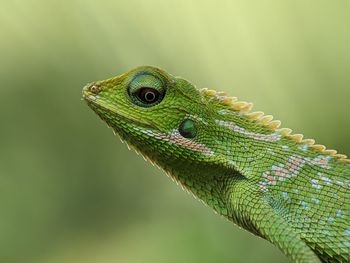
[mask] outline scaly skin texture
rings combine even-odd
[[[349,162],[344,155],[338,155],[333,151],[325,151],[322,145],[313,145],[313,140],[302,140],[301,135],[292,135],[288,129],[277,129],[280,123],[258,112],[249,113],[251,105],[211,90],[199,90],[184,79],[172,76],[161,70],[153,67],[139,67],[123,75],[110,79],[89,84],[83,89],[83,97],[91,109],[95,112],[129,145],[159,167],[220,214],[249,231],[271,242],[295,262],[350,262],[350,167]]]

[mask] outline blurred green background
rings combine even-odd
[[[255,108],[275,115],[283,124],[345,154],[350,154],[349,130],[350,62],[350,1],[253,0],[217,1],[160,1],[34,0],[13,1],[0,0],[0,94],[1,98],[0,109],[0,262],[75,262],[98,263],[121,262],[125,263],[198,262],[288,262],[276,248],[227,222],[184,192],[161,172],[127,149],[81,100],[81,89],[86,83],[120,74],[136,66],[147,64],[161,67],[174,74],[187,78],[198,86],[224,90],[245,100],[255,102]]]

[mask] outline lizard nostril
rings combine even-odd
[[[100,87],[96,85],[92,85],[92,87],[91,85],[89,89],[90,91],[91,92],[95,94],[99,93],[101,90],[101,88]]]

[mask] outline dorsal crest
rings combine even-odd
[[[282,122],[278,120],[273,120],[273,115],[266,115],[261,111],[252,111],[253,103],[243,101],[239,101],[237,97],[233,97],[227,96],[225,92],[204,88],[200,90],[201,93],[209,103],[215,101],[234,113],[252,121],[273,132],[279,132],[282,136],[300,144],[306,145],[311,148],[324,154],[335,158],[346,163],[350,164],[350,160],[346,155],[342,154],[338,154],[336,150],[328,149],[323,145],[319,144],[316,144],[314,139],[304,139],[302,134],[294,134],[291,129],[287,128],[280,128]]]

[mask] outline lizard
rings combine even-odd
[[[350,262],[350,161],[347,156],[328,149],[311,139],[304,139],[302,134],[293,134],[290,128],[280,128],[281,122],[259,111],[252,111],[252,104],[211,89],[199,89],[184,78],[174,76],[158,68],[149,66],[141,66],[121,75],[105,80],[90,83],[83,88],[83,98],[91,109],[131,148],[164,171],[185,189],[221,215],[240,227],[272,243],[294,262]]]

